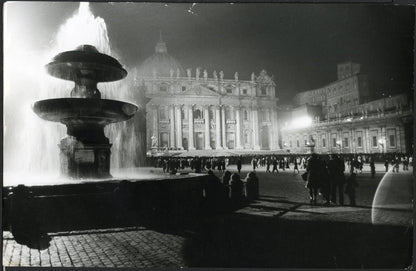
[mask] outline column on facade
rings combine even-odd
[[[241,127],[241,108],[242,107],[238,106],[235,108],[236,116],[236,149],[242,149],[241,140],[241,132],[242,134]]]
[[[221,117],[222,135],[222,148],[227,149],[228,149],[226,142],[226,121],[225,106],[222,105],[221,108]]]
[[[272,134],[272,141],[271,148],[272,150],[279,149],[279,141],[278,126],[277,113],[275,108],[271,108],[270,110],[271,118],[271,125],[273,133]],[[285,140],[286,144],[289,144],[287,140],[287,139]]]
[[[176,138],[177,142],[176,145],[179,149],[183,149],[182,134],[182,112],[181,105],[175,105],[176,117]]]
[[[382,141],[382,152],[385,153],[387,152],[387,141],[386,128],[384,125],[382,128],[381,126],[381,131],[380,138]]]
[[[205,149],[211,149],[210,142],[210,126],[209,111],[209,107],[208,105],[204,107],[204,113],[205,131]]]
[[[190,105],[188,107],[188,118],[189,124],[188,128],[189,132],[188,141],[188,149],[191,150],[195,150],[194,139],[194,122],[193,111],[193,107],[194,106]]]
[[[159,123],[158,118],[159,110],[157,106],[154,106],[153,109],[153,122],[152,120],[153,129],[151,137],[153,136],[157,139],[156,142],[156,147],[158,147],[160,146],[159,129]],[[151,139],[150,142],[152,142]]]
[[[174,111],[174,107],[172,104],[170,107],[169,105],[169,110],[170,128],[170,147],[175,147],[175,116],[174,118],[175,113]]]
[[[352,153],[357,153],[356,146],[356,140],[355,133],[355,129],[351,128],[350,135],[351,133],[351,136],[350,149]]]
[[[401,141],[402,131],[402,124],[400,123],[395,127],[397,127],[396,132],[397,130],[396,137],[396,147],[398,148],[399,152],[403,153],[404,152],[403,149],[404,143],[402,146],[402,139]]]
[[[339,128],[337,132],[339,140],[341,144],[340,143],[341,147],[340,147],[341,149],[341,153],[344,153],[344,143],[342,135],[342,128]]]
[[[369,127],[365,127],[364,132],[363,140],[364,144],[364,152],[369,153],[371,153],[371,151],[369,139]]]
[[[216,129],[216,144],[215,149],[222,149],[221,138],[221,119],[220,106],[215,106],[215,111]]]
[[[331,137],[331,130],[328,130],[326,133],[326,146],[328,151],[331,152],[332,152],[333,146],[332,140]]]
[[[258,150],[260,149],[259,138],[259,130],[258,115],[258,111],[257,107],[253,107],[252,110],[252,119],[253,139],[253,149]]]

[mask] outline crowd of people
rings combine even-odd
[[[382,157],[378,154],[373,155],[365,154],[354,155],[350,154],[341,155],[339,154],[321,155],[314,154],[310,155],[265,155],[218,157],[160,157],[154,160],[154,166],[162,168],[164,172],[175,174],[180,170],[191,170],[197,173],[206,172],[215,176],[213,171],[218,171],[222,176],[222,181],[218,180],[212,187],[217,187],[216,192],[220,190],[218,187],[222,186],[224,190],[221,194],[226,195],[234,201],[241,201],[243,197],[249,200],[258,199],[258,179],[255,172],[260,168],[264,168],[266,173],[278,173],[282,171],[289,171],[293,170],[293,174],[299,174],[302,169],[302,178],[305,182],[305,187],[308,189],[310,202],[313,206],[317,204],[317,196],[322,195],[325,205],[337,204],[344,205],[344,193],[348,196],[350,205],[355,206],[356,202],[355,197],[355,191],[358,186],[357,177],[357,173],[361,173],[365,164],[369,165],[372,178],[375,178],[376,169],[375,162],[384,159],[385,170],[388,171],[390,165],[393,165],[393,172],[398,172],[401,163],[403,170],[408,170],[409,164],[412,165],[412,156],[400,154],[387,154]],[[245,179],[241,180],[240,175],[243,164],[251,164],[251,170],[247,175]],[[232,174],[228,169],[229,165],[236,165],[237,172]],[[250,180],[257,180],[253,182]]]

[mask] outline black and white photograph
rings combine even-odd
[[[414,44],[415,28],[415,6],[410,4],[374,3],[109,2],[10,1],[3,5],[3,74],[2,267],[143,268],[246,268],[413,269]]]

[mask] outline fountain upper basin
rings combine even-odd
[[[102,125],[105,125],[122,121],[127,120],[134,116],[138,108],[136,105],[130,103],[114,100],[87,98],[59,98],[55,99],[50,99],[38,101],[34,104],[33,109],[38,116],[45,120],[67,124],[78,123],[94,123]]]
[[[76,82],[80,78],[84,77],[89,78],[97,82],[107,82],[116,81],[126,77],[127,72],[118,61],[111,56],[99,53],[95,47],[90,45],[81,45],[76,48],[76,50],[63,52],[54,57],[52,61],[45,66],[49,74],[55,77]]]

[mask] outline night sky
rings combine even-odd
[[[206,4],[198,3],[189,11],[192,4],[130,3],[91,3],[90,7],[95,16],[102,17],[106,23],[112,48],[120,57],[120,62],[129,67],[135,66],[152,54],[161,29],[170,54],[182,63],[185,68],[201,67],[208,70],[211,77],[213,70],[223,70],[226,78],[232,78],[237,70],[241,79],[249,80],[251,72],[259,73],[261,69],[266,69],[269,74],[273,75],[277,86],[277,96],[284,102],[289,102],[295,93],[324,86],[336,80],[336,64],[350,60],[362,64],[362,70],[369,75],[370,83],[376,97],[384,91],[391,94],[412,91],[413,79],[413,66],[414,8],[410,6],[347,4],[342,5],[334,4]],[[35,51],[48,49],[60,25],[78,9],[78,3],[59,3],[27,2],[25,3],[13,3],[7,7],[9,24],[16,37],[12,42],[23,42]]]

